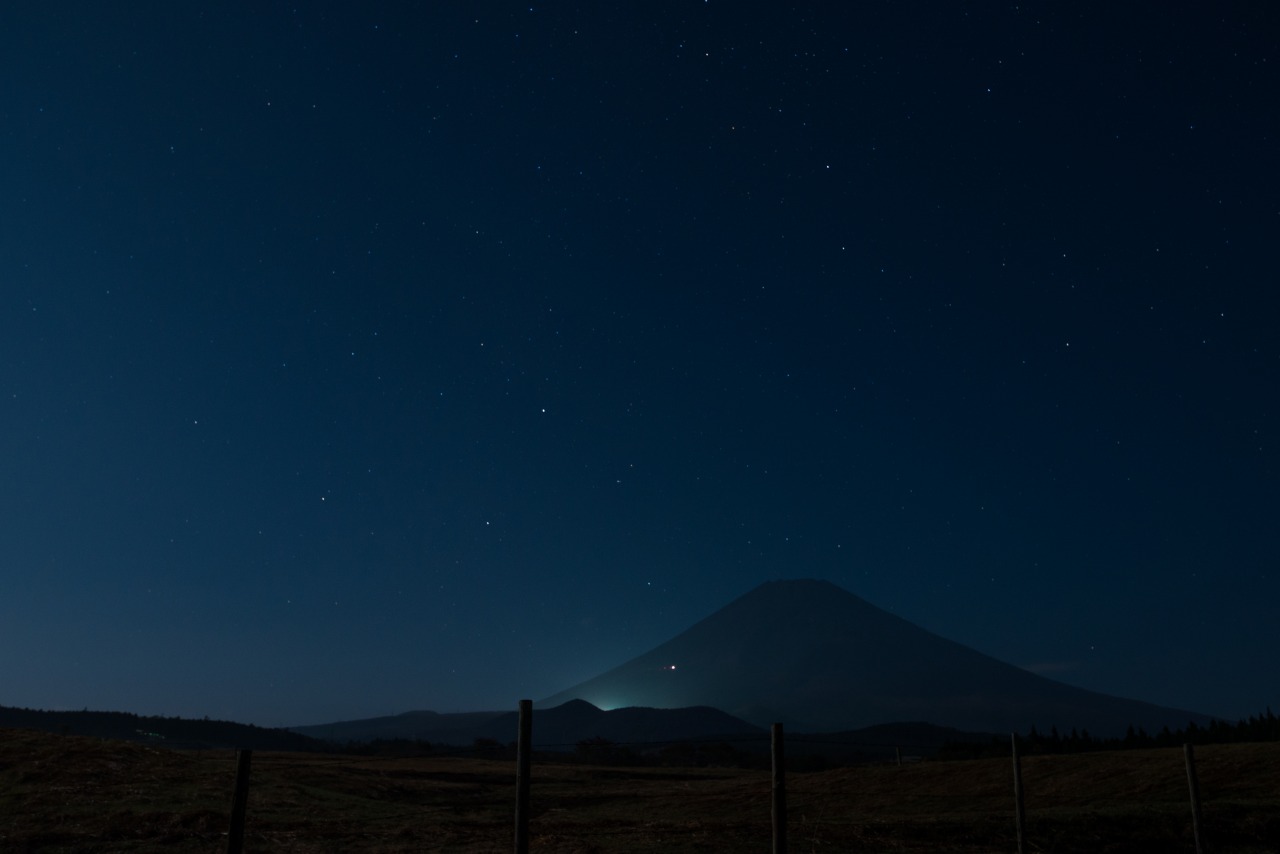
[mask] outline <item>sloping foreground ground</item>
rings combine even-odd
[[[217,852],[225,849],[235,761],[231,751],[189,752],[19,730],[0,730],[0,851],[160,851]],[[510,852],[513,838],[514,768],[511,762],[445,758],[389,759],[283,753],[254,753],[246,839],[247,851]],[[767,773],[726,769],[620,769],[534,763],[532,850],[538,852],[767,852],[770,848],[770,787]],[[1015,850],[1011,765],[1002,759],[853,768],[788,776],[791,851],[983,852]],[[1064,852],[1194,851],[1182,751],[1152,750],[1023,759],[1030,850]],[[1214,853],[1280,851],[1280,743],[1200,747],[1196,753],[1207,841]]]

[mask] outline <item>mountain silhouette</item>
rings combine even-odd
[[[901,721],[918,721],[970,731],[997,732],[1078,728],[1102,737],[1122,735],[1129,725],[1151,731],[1210,722],[1207,716],[1080,689],[1023,670],[936,635],[876,607],[834,584],[816,579],[766,582],[660,646],[607,672],[539,702],[540,707],[556,706],[576,698],[605,709],[635,706],[666,708],[710,706],[762,727],[777,720],[801,731],[839,731]]]

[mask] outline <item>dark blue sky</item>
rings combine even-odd
[[[1100,3],[670,3],[514,4],[8,3],[0,12],[0,654],[0,704],[223,717],[263,724],[298,724],[419,709],[503,708],[552,693],[648,649],[769,578],[822,577],[935,632],[1075,685],[1235,718],[1280,706],[1280,550],[1276,543],[1280,364],[1274,251],[1279,227],[1276,13],[1255,3],[1175,4],[1152,11]]]

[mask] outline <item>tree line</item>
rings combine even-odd
[[[1153,734],[1140,727],[1129,726],[1124,737],[1099,738],[1091,735],[1087,729],[1060,733],[1055,725],[1046,734],[1033,725],[1028,733],[1019,735],[1019,750],[1024,755],[1051,755],[1100,751],[1177,747],[1184,744],[1201,745],[1254,742],[1280,741],[1280,720],[1268,706],[1266,712],[1233,723],[1217,720],[1203,726],[1190,722],[1186,727],[1172,730],[1167,726]],[[985,743],[969,742],[951,742],[943,745],[935,758],[942,759],[1005,757],[1009,751],[1008,737],[998,736]]]

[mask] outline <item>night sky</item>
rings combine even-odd
[[[1074,685],[1233,718],[1280,707],[1280,375],[1276,249],[1280,231],[1280,15],[1268,3],[739,3],[719,0],[607,3],[18,3],[0,5],[0,704],[298,724],[424,710],[511,709],[521,697],[545,697],[647,650],[770,578],[825,578],[933,632]]]

